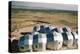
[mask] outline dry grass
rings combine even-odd
[[[23,32],[23,30],[22,30],[23,28],[29,28],[29,29],[26,30],[26,31],[29,31],[30,30],[31,31],[31,28],[34,24],[41,23],[41,22],[46,22],[56,26],[69,26],[70,28],[72,28],[73,31],[77,30],[77,21],[78,21],[78,16],[76,14],[73,14],[73,12],[54,12],[54,11],[53,12],[47,12],[48,11],[12,10],[12,13],[11,13],[11,32],[15,32],[16,30],[21,30]],[[30,28],[29,27],[30,27]],[[18,31],[17,31],[18,32]]]

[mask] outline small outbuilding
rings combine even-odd
[[[33,35],[33,51],[45,51],[46,49],[46,34],[44,33],[37,33]]]
[[[62,32],[63,40],[63,45],[68,46],[66,47],[71,47],[73,44],[73,35],[69,32],[64,32],[63,34]]]
[[[57,50],[55,49],[60,49],[62,46],[63,42],[63,38],[61,34],[57,32],[55,32],[47,34],[47,48],[50,49]]]
[[[21,33],[23,34],[22,38],[21,36],[18,42],[19,51],[22,52],[32,51],[32,37],[31,33],[27,32],[25,33]]]

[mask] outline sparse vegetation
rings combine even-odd
[[[61,27],[68,26],[73,30],[71,31],[76,31],[78,28],[78,24],[77,26],[78,22],[77,24],[78,20],[77,11],[68,11],[54,10],[35,10],[31,9],[33,10],[28,9],[30,10],[26,9],[12,9],[11,12],[12,10],[11,15],[11,31],[8,32],[11,33],[11,37],[15,36],[15,37],[19,39],[19,37],[22,35],[19,33],[24,32],[31,32],[32,31],[32,27],[36,24],[41,23],[45,23],[57,26],[57,27]]]
[[[53,25],[59,25],[57,26],[63,25],[64,26],[65,25],[70,27],[74,30],[78,29],[77,28],[77,22],[78,20],[77,11],[66,11],[52,10],[30,10],[26,9],[28,10],[22,9],[12,9],[11,18],[11,30],[12,32],[17,29],[24,28],[22,27],[32,26],[32,25],[37,23],[40,22],[38,23],[43,22],[49,23]]]

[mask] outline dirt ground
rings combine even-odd
[[[46,11],[42,10],[38,11],[34,10],[35,11],[31,10],[17,9],[12,9],[11,16],[11,32],[10,33],[14,36],[15,34],[17,37],[17,33],[20,33],[22,30],[22,32],[27,31],[25,32],[29,31],[27,32],[31,31],[32,27],[36,24],[41,23],[48,23],[55,26],[56,27],[57,26],[58,27],[62,27],[67,26],[71,28],[73,32],[74,31],[77,31],[78,27],[77,23],[78,25],[78,19],[77,12],[71,11],[52,11],[48,10]],[[13,34],[14,32],[14,35]]]

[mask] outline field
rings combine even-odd
[[[71,31],[77,31],[78,27],[77,23],[78,25],[77,21],[78,23],[78,20],[77,11],[67,11],[63,10],[65,11],[59,10],[35,10],[21,9],[12,9],[11,12],[11,30],[10,34],[11,32],[11,37],[15,36],[16,37],[20,37],[20,33],[23,32],[31,32],[32,31],[32,27],[36,24],[41,23],[47,23],[53,25],[57,27],[61,27],[68,26],[73,30]]]

